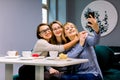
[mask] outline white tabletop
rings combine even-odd
[[[21,58],[11,59],[4,57],[0,57],[0,63],[11,64],[21,64],[32,65],[45,66],[52,66],[61,67],[71,65],[77,64],[81,63],[88,62],[88,59],[70,59],[72,58],[66,59],[60,59],[50,60],[45,58],[43,59],[32,59],[28,60],[30,59],[26,60],[22,60]]]
[[[46,58],[40,59],[21,59],[21,57],[19,58],[14,58],[16,59],[12,58],[0,57],[0,63],[4,63],[5,65],[5,80],[12,80],[13,68],[13,64],[18,64],[31,65],[35,65],[36,66],[35,73],[36,75],[35,76],[36,80],[44,80],[44,66],[48,66],[61,67],[72,65],[77,64],[88,62],[88,59],[70,59],[72,58],[64,59],[57,59],[51,60]]]

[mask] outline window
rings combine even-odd
[[[43,23],[47,23],[47,18],[48,16],[47,17],[48,11],[48,6],[47,2],[48,4],[47,0],[42,0],[42,21]]]

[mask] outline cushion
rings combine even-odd
[[[13,80],[18,80],[19,76],[20,75],[17,74],[13,75]]]
[[[108,48],[110,47],[100,45],[96,45],[98,46],[95,46],[95,50],[97,57],[99,65],[102,71],[105,70],[111,69],[109,68],[112,66],[114,53],[112,50],[113,49]]]
[[[120,80],[120,71],[116,69],[110,69],[106,71],[105,71],[103,75],[104,79],[105,80]]]

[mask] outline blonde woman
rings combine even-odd
[[[98,64],[97,59],[93,46],[95,46],[99,41],[100,35],[99,31],[99,27],[97,23],[96,19],[91,16],[92,17],[88,18],[88,20],[91,24],[88,23],[89,26],[92,27],[93,31],[94,29],[94,36],[92,36],[88,35],[85,31],[83,31],[80,33],[80,37],[79,41],[76,45],[66,52],[68,56],[68,57],[72,58],[81,59],[89,59],[89,62],[77,65],[72,66],[73,70],[74,73],[70,74],[65,74],[63,75],[61,80],[102,80],[102,74]],[[64,30],[65,34],[69,41],[73,40],[76,35],[77,33],[78,35],[78,31],[73,23],[69,22],[67,22],[64,26]]]

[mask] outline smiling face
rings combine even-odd
[[[63,30],[60,24],[56,23],[54,23],[53,25],[52,23],[52,27],[51,25],[53,32],[53,34],[57,37],[58,35],[58,37],[62,35]]]
[[[41,27],[40,25],[38,29],[39,33],[39,36],[42,37],[42,38],[47,40],[48,41],[51,39],[52,35],[52,33],[48,25],[41,25]]]
[[[78,30],[77,30],[75,25],[73,23],[67,22],[64,26],[64,30],[66,37],[68,37],[70,39],[74,38],[78,33]]]
[[[63,29],[63,24],[59,21],[54,21],[50,23],[50,27],[53,33],[53,37],[52,37],[54,41],[55,44],[63,44],[67,42],[65,38],[64,32]]]

